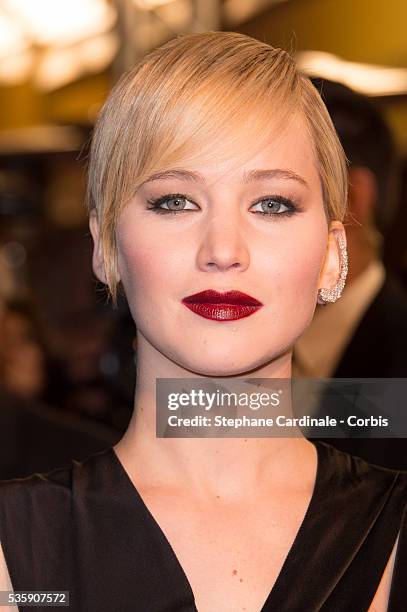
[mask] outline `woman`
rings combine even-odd
[[[305,438],[156,438],[156,379],[208,377],[290,379],[292,345],[311,321],[317,300],[323,303],[339,298],[346,276],[346,238],[343,223],[346,199],[346,166],[343,152],[323,103],[308,79],[298,74],[288,53],[238,33],[209,32],[176,38],[150,54],[118,84],[103,109],[92,142],[89,187],[90,226],[94,242],[93,270],[115,299],[118,283],[123,287],[137,328],[137,377],[133,419],[119,444],[67,469],[2,484],[0,536],[4,552],[3,573],[16,589],[69,590],[73,610],[117,611],[284,612],[400,610],[403,593],[401,563],[407,541],[403,530],[396,564],[395,555],[407,494],[407,475],[380,468]],[[222,293],[238,291],[257,299],[257,307],[244,311],[230,305],[198,307],[209,289],[222,305]]]

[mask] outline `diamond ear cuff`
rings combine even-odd
[[[325,288],[318,289],[318,294],[317,303],[321,305],[325,305],[330,302],[334,302],[341,297],[348,271],[348,258],[345,241],[342,233],[338,233],[338,243],[340,251],[340,273],[338,281],[334,287],[329,289]]]

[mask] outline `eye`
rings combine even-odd
[[[273,216],[278,215],[282,215],[286,216],[294,214],[297,210],[297,208],[293,202],[289,199],[279,195],[271,196],[262,199],[253,205],[256,206],[261,205],[262,210],[254,211],[257,214]]]
[[[188,210],[196,210],[196,208],[186,208],[187,203],[197,206],[194,203],[187,199],[186,195],[178,194],[167,194],[155,199],[148,200],[148,204],[150,205],[147,209],[158,213],[165,214],[175,213],[182,212]]]
[[[199,210],[198,206],[184,194],[166,194],[155,199],[151,199],[147,201],[149,205],[147,209],[159,214],[178,214],[189,211]],[[299,208],[295,205],[291,199],[278,195],[264,197],[252,206],[261,206],[262,210],[254,211],[254,214],[259,214],[266,217],[289,216],[299,212]]]

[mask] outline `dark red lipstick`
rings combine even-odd
[[[261,308],[263,304],[251,296],[239,291],[229,291],[222,293],[210,289],[186,297],[182,299],[182,303],[191,310],[202,317],[213,320],[223,321],[227,321],[239,319],[249,316]]]

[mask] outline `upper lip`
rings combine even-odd
[[[245,293],[239,291],[233,290],[222,293],[212,289],[208,289],[183,298],[182,302],[193,303],[227,304],[240,305],[260,306],[263,304],[253,297]]]

